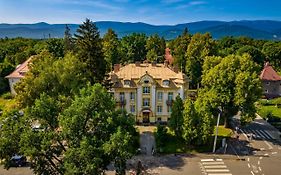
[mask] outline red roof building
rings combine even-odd
[[[278,75],[278,74],[268,62],[267,62],[264,67],[260,75],[261,82],[262,80],[263,93],[266,98],[272,98],[281,96],[281,76]]]
[[[9,80],[9,84],[10,88],[12,94],[15,95],[16,93],[14,89],[14,85],[22,79],[29,70],[28,66],[31,61],[33,57],[31,57],[28,59],[23,63],[17,66],[15,70],[12,73],[5,77],[6,78]]]
[[[270,62],[267,62],[264,67],[264,68],[261,73],[260,78],[261,80],[272,81],[280,81],[281,79],[281,78],[277,73],[272,67],[269,63]]]

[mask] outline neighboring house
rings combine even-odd
[[[167,59],[164,64],[148,63],[144,63],[142,64],[138,62],[134,64],[128,64],[122,67],[118,64],[114,66],[114,70],[110,74],[110,78],[113,84],[111,92],[113,93],[119,107],[134,115],[137,123],[144,123],[168,122],[171,112],[172,103],[175,99],[178,94],[183,100],[186,96],[186,92],[188,89],[188,80],[186,75],[176,69],[174,69],[168,65]]]
[[[261,73],[260,78],[262,81],[263,93],[266,98],[274,98],[280,96],[281,96],[281,78],[268,62],[267,62],[264,67],[264,68]]]
[[[11,93],[12,95],[16,95],[16,93],[14,89],[15,84],[18,83],[25,75],[27,71],[28,73],[29,67],[28,69],[28,64],[29,64],[32,58],[31,56],[29,59],[28,59],[23,63],[17,66],[15,70],[12,73],[5,77],[6,78],[9,80],[9,84]]]

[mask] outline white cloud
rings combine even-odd
[[[185,4],[178,5],[175,9],[182,9],[194,6],[199,6],[200,5],[207,4],[207,2],[205,1],[191,1]]]

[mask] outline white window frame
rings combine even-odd
[[[162,101],[163,99],[163,92],[157,92],[157,99],[158,101]],[[160,96],[160,94],[161,94],[161,95]],[[160,97],[162,98],[159,98]]]
[[[142,103],[144,107],[149,107],[150,105],[150,99],[148,98],[143,98],[143,103]]]
[[[143,90],[143,94],[150,94],[150,87],[149,86],[145,86],[141,89]]]

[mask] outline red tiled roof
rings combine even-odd
[[[17,66],[17,67],[12,73],[5,77],[6,78],[23,78],[25,74],[25,73],[29,71],[28,65],[32,58],[31,56],[30,58],[25,61],[25,62]]]
[[[170,51],[169,47],[168,49],[167,47],[165,50],[165,60],[167,60],[171,66],[172,63],[173,65],[174,59],[171,54]]]
[[[268,62],[267,62],[264,67],[264,68],[261,73],[260,78],[261,80],[274,81],[280,81],[281,79],[281,78],[277,73]]]

